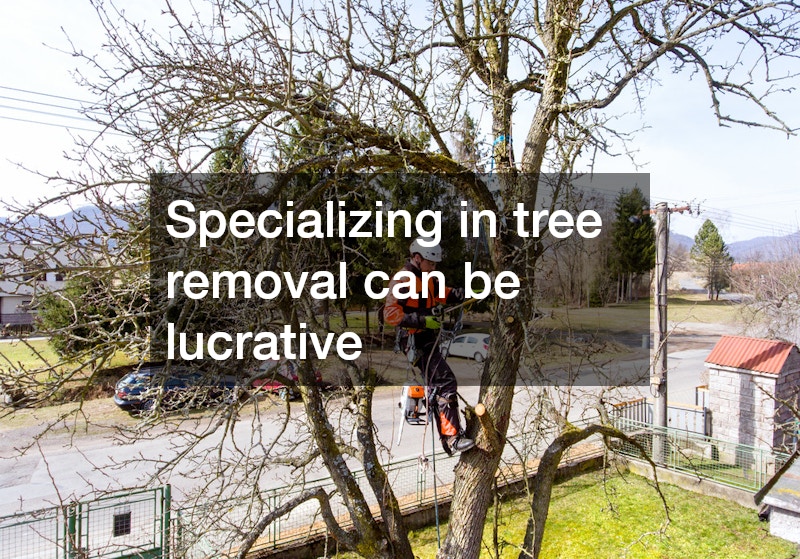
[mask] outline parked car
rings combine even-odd
[[[463,334],[456,337],[451,341],[443,343],[441,350],[444,357],[455,356],[475,359],[479,363],[484,361],[488,355],[490,337],[488,334],[477,333],[473,334]]]
[[[237,395],[238,380],[232,376],[211,376],[179,367],[173,367],[167,371],[162,365],[144,367],[128,374],[118,381],[115,388],[114,402],[122,409],[131,413],[153,409],[158,403],[164,409],[175,409],[187,407],[199,407],[230,402]]]
[[[295,360],[283,359],[281,360],[268,360],[263,363],[260,369],[265,373],[265,377],[256,379],[252,382],[252,387],[258,391],[270,393],[278,395],[283,400],[294,399],[300,396],[295,387],[288,386],[279,379],[277,375],[298,383],[299,381],[297,373],[299,365]],[[315,380],[318,385],[323,385],[322,376],[320,370],[315,370]]]

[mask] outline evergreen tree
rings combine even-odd
[[[731,274],[733,258],[730,254],[727,246],[717,228],[711,220],[707,219],[702,225],[695,237],[693,246],[690,252],[690,256],[697,272],[701,277],[707,290],[709,300],[718,300],[720,291],[729,287],[731,283]]]
[[[609,266],[611,272],[617,277],[617,301],[632,300],[635,287],[642,275],[650,271],[655,266],[655,234],[652,217],[643,214],[643,209],[649,207],[649,200],[637,186],[629,192],[623,191],[618,195],[615,206],[615,219],[613,231],[611,256]]]
[[[223,131],[218,143],[218,145],[212,157],[209,169],[210,173],[244,173],[250,171],[250,162],[246,150],[247,146],[246,141],[241,132],[234,126],[229,126]]]

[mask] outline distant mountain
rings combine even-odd
[[[790,252],[796,255],[800,250],[800,231],[796,233],[784,236],[766,236],[748,240],[735,242],[728,244],[729,251],[737,263],[753,261],[767,261],[779,259]],[[689,251],[694,244],[694,239],[686,235],[670,232],[670,247],[682,245]]]
[[[783,236],[765,236],[743,241],[729,243],[728,248],[736,263],[779,260],[790,254],[795,255],[800,254],[800,231]],[[670,232],[670,247],[683,246],[689,251],[694,244],[694,238],[674,232]]]
[[[111,223],[119,225],[124,223],[119,217],[106,215],[96,206],[85,206],[62,215],[45,218],[30,216],[14,227],[19,228],[25,227],[35,229],[45,220],[58,222],[63,230],[73,231],[76,235],[84,235],[106,231],[112,228]],[[14,233],[14,228],[5,232],[0,242],[14,243],[22,241]],[[0,222],[4,225],[9,221],[6,217],[0,217]]]
[[[694,243],[694,239],[688,236],[677,233],[671,231],[669,237],[669,246],[673,247],[678,245],[682,245],[688,250],[690,250]]]
[[[730,253],[737,262],[760,261],[776,260],[781,258],[790,253],[797,254],[800,244],[800,231],[792,234],[780,237],[771,236],[754,238],[750,240],[736,242],[728,244]]]

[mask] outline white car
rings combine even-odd
[[[473,334],[463,334],[456,337],[450,342],[443,345],[442,352],[445,357],[452,356],[457,356],[475,359],[479,363],[484,361],[488,355],[490,335],[482,333],[475,333]]]

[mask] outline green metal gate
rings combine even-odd
[[[170,486],[159,488],[121,493],[87,501],[31,512],[17,514],[0,518],[0,559],[169,559],[170,523]]]

